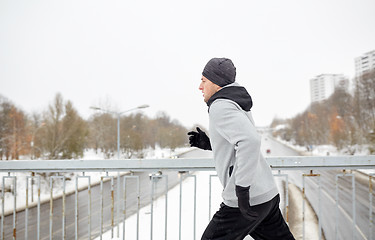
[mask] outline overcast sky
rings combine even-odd
[[[226,57],[232,59],[237,69],[237,82],[245,86],[253,98],[253,116],[258,126],[269,125],[274,117],[289,118],[305,110],[310,101],[309,80],[317,75],[327,73],[343,74],[352,80],[354,73],[354,58],[375,49],[375,0],[320,0],[304,1],[298,0],[250,1],[191,0],[187,1],[169,0],[101,0],[59,0],[0,0],[0,93],[28,113],[45,111],[58,91],[65,100],[70,100],[85,120],[94,112],[88,108],[94,106],[108,107],[114,110],[123,111],[144,104],[151,105],[143,111],[153,117],[157,111],[164,111],[187,127],[199,124],[208,127],[207,107],[203,101],[202,93],[198,89],[203,68],[207,61],[214,57]]]

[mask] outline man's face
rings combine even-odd
[[[203,94],[204,100],[206,102],[210,99],[212,95],[213,95],[218,91],[222,88],[221,87],[213,83],[209,80],[203,76],[202,76],[201,80],[201,84],[199,86],[199,90],[201,90]]]

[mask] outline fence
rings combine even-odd
[[[157,196],[164,196],[164,239],[168,239],[168,190],[175,185],[180,185],[178,235],[179,240],[181,236],[183,181],[190,178],[193,182],[193,235],[196,239],[197,213],[197,179],[195,173],[201,171],[214,171],[213,159],[147,159],[125,160],[82,160],[6,161],[0,162],[0,170],[3,174],[1,186],[1,239],[44,239],[46,234],[50,239],[91,239],[98,236],[101,240],[104,231],[110,229],[112,237],[122,229],[122,238],[125,239],[125,224],[120,227],[119,223],[125,223],[130,215],[136,216],[135,238],[139,240],[140,232],[145,231],[139,223],[139,212],[141,207],[150,204],[151,208],[149,215],[149,239],[153,239],[155,222],[154,203]],[[303,196],[303,229],[302,238],[305,239],[305,211],[306,197],[310,200],[318,219],[319,239],[324,235],[328,239],[349,239],[373,239],[373,192],[372,187],[374,175],[365,176],[368,194],[365,201],[362,192],[364,185],[362,180],[355,180],[361,174],[351,170],[375,168],[375,156],[299,157],[270,157],[266,158],[276,176],[284,179],[285,183],[289,183],[294,173],[299,172],[296,174]],[[328,211],[321,211],[328,204],[325,198],[334,199],[335,205],[335,220],[335,227],[329,226],[329,220],[323,220]],[[333,188],[322,193],[322,187],[328,189],[327,184],[321,181],[322,170],[335,170]],[[209,177],[208,212],[208,220],[211,216],[212,179],[216,176],[210,173]],[[288,221],[289,209],[288,188],[286,188],[284,216]],[[42,195],[41,184],[47,181],[49,195],[46,200]],[[341,231],[343,214],[351,221],[344,227],[350,234]],[[305,183],[310,178],[317,179],[314,183],[308,183],[313,194],[310,199]],[[351,214],[342,202],[348,200],[348,191],[351,196]],[[351,189],[340,183],[351,179]],[[67,190],[66,181],[74,182],[74,187]],[[358,210],[360,205],[367,206],[367,214],[362,209]],[[324,196],[335,191],[335,197]],[[96,177],[87,173],[97,172]],[[99,218],[100,222],[96,223],[92,220]],[[47,210],[49,216],[42,216]],[[335,229],[331,233],[326,229]],[[94,193],[94,185],[98,186]],[[56,205],[61,207],[56,211]],[[98,203],[94,208],[94,202]]]

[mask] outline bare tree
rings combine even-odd
[[[21,155],[28,153],[30,150],[29,146],[27,143],[28,132],[27,131],[27,117],[22,110],[19,109],[15,106],[8,100],[0,95],[0,158],[5,157],[6,160],[13,159],[19,159]]]
[[[86,141],[87,131],[85,122],[78,114],[70,101],[64,102],[62,95],[57,93],[53,102],[49,107],[48,112],[45,113],[44,118],[44,125],[41,131],[43,135],[42,146],[47,154],[49,159],[56,159],[77,157],[82,156]]]

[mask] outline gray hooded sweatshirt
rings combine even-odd
[[[209,130],[210,140],[213,152],[216,171],[223,187],[222,197],[225,205],[232,207],[238,207],[238,200],[235,191],[235,186],[250,187],[250,206],[261,204],[270,200],[278,194],[278,191],[270,167],[265,160],[260,150],[261,138],[258,134],[250,111],[252,104],[251,98],[247,91],[237,83],[233,83],[224,87],[212,96],[207,103],[209,107]]]

